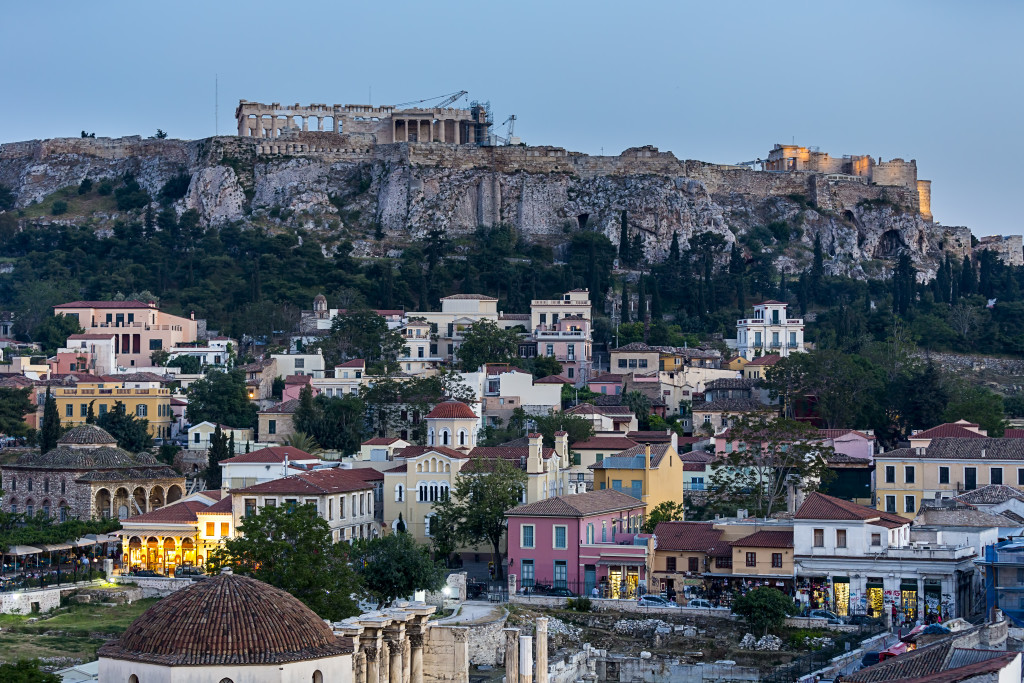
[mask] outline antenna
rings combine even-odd
[[[219,75],[215,73],[215,136],[219,135]]]

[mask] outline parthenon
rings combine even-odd
[[[436,142],[460,144],[485,144],[488,140],[490,123],[483,105],[474,105],[470,109],[456,108],[423,108],[401,109],[391,106],[320,104],[283,106],[279,103],[266,104],[241,100],[236,110],[239,137],[276,138],[288,132],[331,131],[335,133],[372,135],[375,143],[410,142]]]

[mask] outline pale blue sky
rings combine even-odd
[[[976,235],[1021,233],[1017,163],[1024,155],[1020,126],[1024,92],[1024,4],[1017,2],[642,2],[473,2],[232,2],[180,0],[176,2],[6,3],[0,15],[0,59],[4,65],[4,106],[0,108],[0,142],[80,134],[83,128],[102,136],[149,135],[161,127],[173,137],[194,138],[214,134],[214,74],[220,74],[220,133],[234,132],[233,111],[239,99],[283,102],[365,103],[371,85],[374,104],[392,104],[464,89],[474,98],[491,101],[499,122],[512,112],[518,116],[516,131],[528,144],[552,144],[589,153],[612,153],[649,143],[684,158],[730,163],[765,156],[773,143],[794,140],[832,153],[917,158],[920,177],[933,180],[933,212],[940,223],[970,226]]]

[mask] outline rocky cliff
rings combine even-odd
[[[140,139],[57,139],[0,145],[0,182],[14,189],[18,206],[27,216],[32,205],[86,178],[96,181],[130,173],[155,197],[169,179],[185,171],[192,177],[187,194],[174,205],[179,212],[194,208],[209,225],[238,222],[272,227],[294,225],[347,237],[362,255],[393,253],[409,240],[437,227],[454,236],[471,232],[481,225],[512,224],[525,238],[559,247],[576,229],[597,230],[617,243],[622,220],[641,233],[648,259],[659,260],[666,255],[674,233],[684,246],[695,234],[714,231],[730,243],[773,225],[791,237],[783,249],[769,238],[758,242],[776,250],[779,264],[796,270],[806,265],[815,236],[820,235],[833,272],[862,277],[883,274],[900,250],[908,250],[927,278],[945,250],[961,256],[971,248],[969,229],[934,225],[919,215],[916,192],[804,172],[765,172],[684,160],[650,147],[632,148],[615,157],[593,157],[553,147],[485,147],[407,143],[376,145],[360,136],[325,133],[293,133],[275,140],[221,137],[192,141]],[[25,217],[22,223],[80,220],[70,215]],[[124,217],[110,212],[92,218],[97,225]]]

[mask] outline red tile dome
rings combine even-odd
[[[224,665],[264,665],[331,657],[353,652],[350,640],[335,636],[331,627],[300,601],[288,593],[251,578],[229,573],[223,573],[198,582],[161,600],[134,621],[119,639],[107,643],[98,650],[98,657],[146,662],[164,666]]]
[[[433,418],[448,419],[477,419],[477,416],[469,406],[464,403],[454,400],[450,400],[438,404],[431,412],[426,415],[427,419]]]

